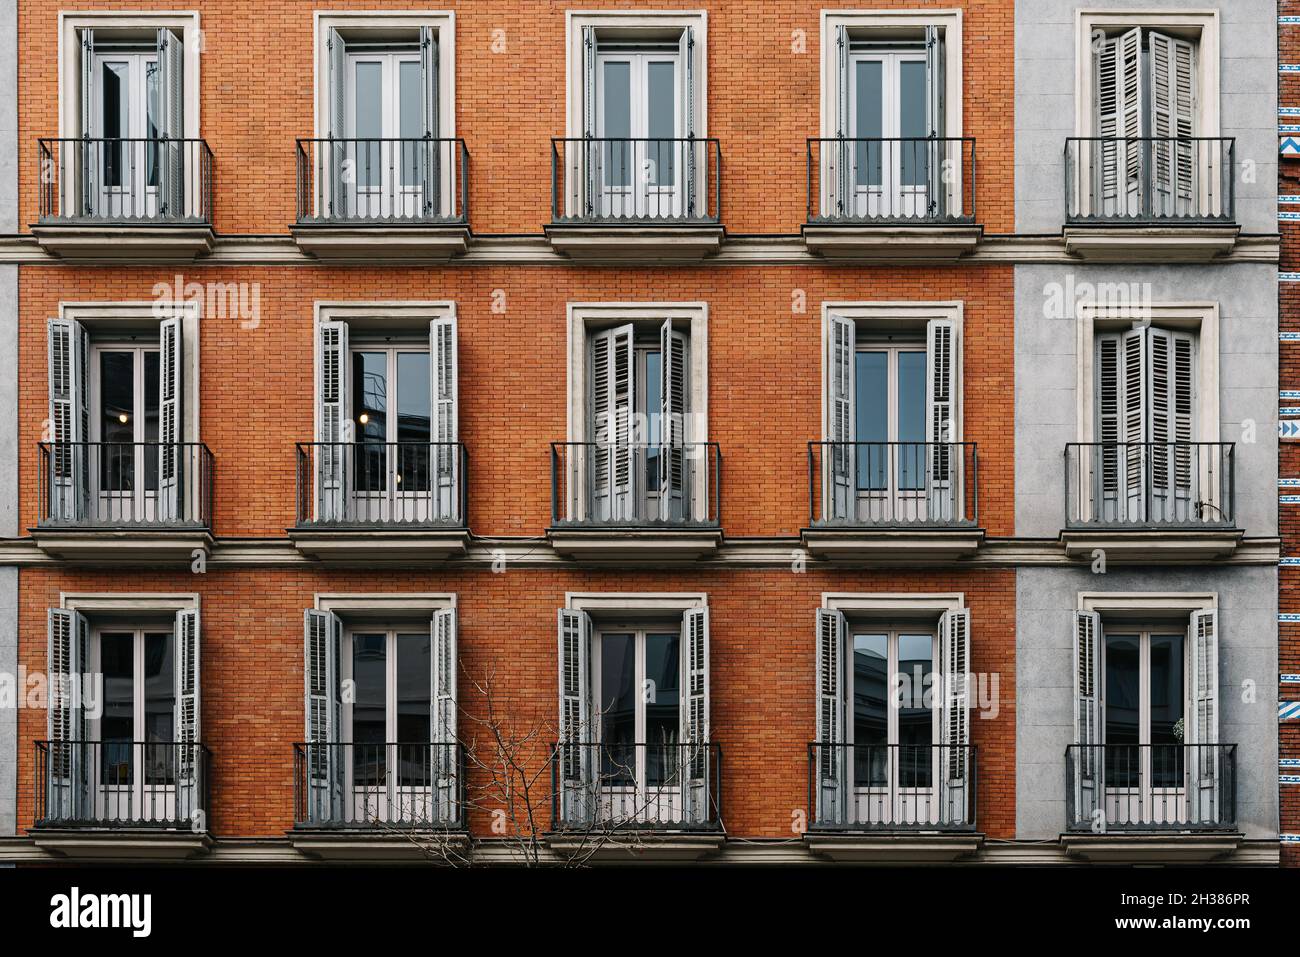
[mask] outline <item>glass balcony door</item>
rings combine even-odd
[[[361,219],[413,218],[424,215],[424,191],[434,146],[423,142],[423,77],[418,51],[358,53],[349,55],[346,120],[347,136],[355,141],[345,155],[342,175],[349,194],[346,207]]]
[[[159,163],[158,139],[161,129],[159,73],[156,53],[111,52],[95,55],[93,69],[91,122],[85,162],[90,180],[91,214],[103,217],[153,217],[158,207]]]
[[[596,97],[598,152],[599,215],[606,218],[680,217],[683,213],[682,168],[685,158],[684,143],[673,141],[683,136],[679,105],[681,100],[678,56],[674,53],[609,52],[598,55]]]
[[[850,109],[851,137],[855,140],[850,160],[853,189],[853,215],[866,218],[923,217],[928,211],[930,144],[910,139],[927,137],[927,85],[925,53],[919,52],[856,52],[851,58]]]
[[[427,350],[392,347],[366,346],[352,351],[351,391],[356,438],[351,473],[354,515],[385,521],[428,522],[440,514],[435,507],[431,470],[431,403],[430,358]]]
[[[95,513],[109,522],[154,521],[158,516],[160,395],[159,348],[154,346],[108,345],[93,347],[91,370],[91,447],[88,466],[93,486],[90,493],[97,501]]]
[[[856,490],[859,516],[870,522],[897,520],[912,522],[927,519],[927,473],[929,462],[925,416],[927,353],[923,342],[912,345],[882,345],[859,348],[855,354],[856,402]]]

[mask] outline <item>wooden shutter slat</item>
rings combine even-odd
[[[319,324],[317,336],[317,366],[320,374],[318,401],[318,435],[316,480],[318,488],[317,503],[317,520],[325,522],[343,521],[346,516],[346,444],[353,441],[347,384],[349,345],[349,332],[347,322],[322,320]]]
[[[688,476],[688,463],[696,460],[685,446],[692,438],[687,434],[689,337],[673,328],[673,320],[665,320],[660,329],[661,406],[658,412],[660,419],[659,434],[662,447],[658,450],[659,470],[660,519],[667,521],[679,521],[697,518],[687,504],[690,500],[688,484],[693,476]]]
[[[594,809],[592,758],[588,744],[597,737],[590,725],[591,719],[590,660],[591,626],[590,618],[585,611],[561,608],[558,612],[559,720],[558,760],[561,792],[560,799],[561,820],[568,824],[586,822]]]
[[[431,623],[431,673],[430,678],[431,698],[431,740],[433,751],[431,766],[434,771],[435,803],[433,818],[436,823],[447,825],[456,821],[459,771],[455,744],[457,737],[457,620],[455,607],[435,611]]]
[[[1097,746],[1101,744],[1102,705],[1100,691],[1100,644],[1102,640],[1101,622],[1098,612],[1078,611],[1075,618],[1073,664],[1075,684],[1075,743],[1082,746],[1076,749],[1073,782],[1076,821],[1090,821],[1094,812],[1098,809],[1102,786],[1098,779],[1103,766],[1102,757]]]
[[[852,444],[856,436],[856,322],[849,318],[831,314],[829,318],[828,353],[827,358],[828,381],[827,440],[834,444],[823,452],[824,485],[822,511],[824,520],[852,522],[856,517],[856,449]]]
[[[684,815],[687,823],[701,823],[707,820],[710,798],[712,756],[708,746],[710,741],[709,660],[709,610],[705,607],[689,609],[683,613],[680,673],[684,691],[681,715],[681,740],[685,748]]]
[[[947,611],[941,616],[939,633],[944,675],[943,713],[941,732],[945,749],[943,768],[945,796],[942,805],[948,823],[965,823],[969,782],[969,726],[970,614],[968,608]]]
[[[847,625],[843,613],[835,609],[820,608],[816,614],[817,664],[817,701],[816,705],[814,755],[818,784],[816,813],[818,822],[833,824],[843,823],[846,810],[846,767],[852,767],[852,762],[844,747],[847,692],[845,686]]]

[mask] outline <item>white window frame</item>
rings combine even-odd
[[[385,640],[385,743],[401,743],[397,736],[397,638],[399,634],[416,635],[430,640],[430,622],[414,618],[403,621],[399,620],[354,618],[343,622],[339,664],[341,677],[345,680],[355,679],[354,668],[353,640],[357,634],[384,634]],[[345,698],[340,704],[341,716],[340,743],[352,743],[355,703]],[[433,690],[431,685],[428,692],[432,703]]]
[[[1075,11],[1075,135],[1081,137],[1094,136],[1094,93],[1092,35],[1095,30],[1111,31],[1138,27],[1186,33],[1192,31],[1200,33],[1196,43],[1198,105],[1197,136],[1216,137],[1220,135],[1219,31],[1221,14],[1215,9],[1179,11],[1157,8],[1146,11],[1126,11],[1079,9]]]

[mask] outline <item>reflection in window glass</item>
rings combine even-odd
[[[879,141],[883,135],[883,64],[879,61],[859,60],[855,66],[855,117],[854,136],[858,141],[855,145],[856,185],[880,187],[882,181],[882,145]]]
[[[887,783],[888,753],[888,634],[860,634],[853,637],[853,708],[855,756],[854,779],[857,786],[883,786]]]
[[[680,725],[680,681],[679,632],[647,634],[645,641],[646,710],[646,783],[654,787],[675,781],[678,756],[676,746]]]
[[[144,634],[144,727],[146,784],[173,784],[176,771],[176,752],[174,748],[165,746],[175,740],[175,662],[173,656],[174,636],[170,631]],[[165,745],[160,747],[149,747],[157,744]]]
[[[356,448],[355,480],[357,491],[380,492],[386,489],[386,451],[388,396],[388,358],[385,352],[353,352],[352,385],[353,418],[358,444]]]
[[[135,645],[134,634],[130,632],[106,633],[100,635],[100,668],[103,678],[103,710],[100,722],[100,740],[102,744],[101,783],[107,785],[128,785],[132,783],[135,689],[134,650]]]
[[[602,103],[602,138],[623,141],[604,144],[602,164],[604,168],[603,182],[608,186],[625,187],[631,184],[633,157],[628,139],[631,135],[631,64],[626,61],[607,61],[603,62],[601,95]]]
[[[431,407],[430,358],[428,352],[403,352],[397,354],[397,423],[398,459],[396,471],[399,491],[409,492],[429,490],[430,486],[429,442],[431,438]]]
[[[382,782],[386,760],[384,745],[386,741],[386,634],[353,634],[352,639],[352,676],[354,684],[354,698],[352,709],[353,773],[356,785],[375,785]]]
[[[633,781],[636,765],[636,728],[635,635],[619,633],[601,635],[600,686],[600,699],[597,703],[601,728],[602,754],[602,780],[607,783],[629,784]]]
[[[856,393],[857,479],[857,488],[861,491],[876,491],[888,488],[889,462],[889,450],[886,444],[889,437],[889,405],[888,352],[863,350],[856,353]]]
[[[424,135],[423,104],[424,93],[421,67],[418,61],[408,60],[398,62],[399,78],[399,129],[398,136],[404,140],[416,140]],[[403,185],[418,185],[421,181],[421,164],[428,159],[422,151],[426,148],[418,142],[402,142],[401,147],[401,181]]]
[[[432,779],[432,752],[428,745],[431,740],[431,638],[428,630],[417,633],[400,633],[396,635],[396,739],[398,743],[398,784],[402,786],[428,786]]]
[[[924,490],[926,450],[923,444],[926,439],[925,404],[926,374],[926,353],[922,351],[898,352],[897,387],[897,442],[913,444],[899,447],[898,459],[899,489],[909,491]]]
[[[1150,727],[1152,787],[1180,787],[1183,781],[1184,647],[1184,637],[1181,633],[1150,636]]]
[[[648,107],[648,123],[647,134],[650,139],[662,141],[648,144],[646,179],[647,184],[657,186],[673,186],[675,179],[675,154],[680,145],[670,141],[676,136],[675,118],[676,106],[675,83],[676,64],[672,62],[658,61],[647,63]]]
[[[133,445],[135,432],[135,353],[130,351],[101,351],[100,355],[99,400],[101,449],[100,483],[103,490],[112,492],[131,491],[135,488],[135,458]]]
[[[1137,787],[1140,779],[1141,754],[1137,746],[1140,740],[1140,641],[1137,635],[1109,635],[1105,636],[1105,741],[1106,783],[1112,787]]]
[[[933,742],[933,712],[927,697],[934,670],[933,637],[927,634],[900,634],[898,638],[898,672],[907,679],[901,686],[907,692],[899,702],[898,721],[898,782],[900,787],[929,787],[931,783],[931,746]]]
[[[371,188],[379,186],[383,164],[381,145],[377,140],[382,136],[382,64],[378,62],[356,62],[354,89],[354,133],[358,140],[371,140],[356,143],[356,156],[355,181],[360,188]]]
[[[899,136],[903,138],[925,138],[928,134],[926,127],[926,74],[924,61],[906,60],[899,63]],[[901,182],[903,186],[923,186],[927,183],[928,155],[931,144],[904,141],[901,159]]]
[[[126,152],[127,145],[121,140],[129,134],[129,103],[127,95],[129,71],[129,64],[125,62],[102,62],[101,67],[100,101],[101,105],[101,127],[100,134],[105,140],[116,141],[103,143],[103,186],[107,188],[120,188],[124,186]]]

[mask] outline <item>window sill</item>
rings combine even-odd
[[[913,261],[922,262],[953,261],[974,251],[983,236],[983,226],[956,223],[903,225],[885,222],[819,222],[805,224],[800,228],[808,252],[836,260]]]
[[[1092,862],[1114,864],[1153,864],[1157,863],[1202,864],[1217,860],[1235,852],[1242,843],[1243,835],[1239,833],[1152,833],[1062,834],[1060,840],[1062,848],[1068,856]]]
[[[810,852],[837,862],[871,864],[944,864],[975,855],[983,846],[984,834],[975,832],[953,833],[932,832],[928,833],[900,832],[838,834],[810,831],[805,834],[803,839]]]
[[[212,251],[216,238],[210,224],[187,222],[161,223],[113,223],[97,219],[81,222],[70,220],[44,222],[31,225],[31,232],[45,252],[65,260],[77,262],[118,262],[138,260],[156,262],[189,262]]]
[[[696,261],[718,252],[724,240],[725,230],[721,224],[709,222],[664,223],[660,222],[622,222],[602,223],[575,222],[546,224],[544,228],[548,240],[555,251],[583,261]]]
[[[1141,564],[1168,561],[1200,561],[1228,556],[1234,552],[1244,537],[1244,530],[1228,527],[1178,527],[1155,529],[1148,527],[1122,528],[1108,527],[1066,529],[1061,531],[1060,540],[1068,557],[1074,559],[1091,559],[1096,551],[1103,551],[1109,563]]]
[[[692,526],[653,528],[638,528],[610,526],[551,527],[546,532],[551,545],[560,556],[583,561],[610,560],[628,562],[693,561],[716,554],[723,539],[721,528]]]
[[[977,552],[985,537],[984,529],[968,526],[941,528],[878,528],[859,526],[845,527],[821,526],[802,529],[801,535],[802,546],[813,556],[831,560],[896,562],[921,561],[950,561],[971,556]]]
[[[289,228],[299,250],[323,260],[338,261],[382,262],[394,260],[411,261],[447,261],[466,252],[471,232],[465,223],[396,223],[387,221],[365,222],[342,222],[297,223]]]
[[[1163,224],[1130,225],[1107,223],[1065,225],[1063,235],[1067,253],[1085,260],[1099,262],[1166,262],[1177,263],[1209,261],[1232,253],[1240,233],[1240,226],[1233,224],[1180,223],[1171,221]]]

